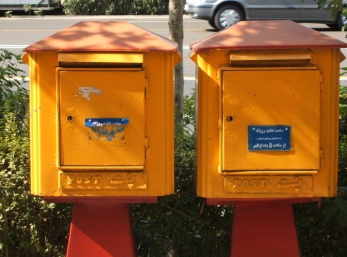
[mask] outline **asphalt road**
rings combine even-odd
[[[11,18],[0,18],[0,49],[7,49],[15,53],[20,54],[25,47],[59,31],[80,21],[87,20],[125,20],[133,24],[165,37],[169,38],[168,20],[168,16],[78,16],[66,16],[62,15],[36,16],[18,15]],[[184,48],[183,53],[184,63],[185,89],[185,94],[190,94],[194,87],[195,65],[189,58],[190,49],[189,44],[194,41],[205,38],[218,32],[205,21],[193,19],[188,16],[184,16]],[[335,31],[323,24],[301,24],[316,30],[340,40],[347,43],[346,32]],[[347,78],[342,78],[341,84],[347,85]],[[347,67],[347,61],[341,62],[341,67]],[[342,51],[347,57],[347,49],[342,49]],[[27,72],[27,66],[21,67]]]

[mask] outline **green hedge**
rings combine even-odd
[[[17,66],[21,63],[19,55],[15,55],[8,51],[0,49],[0,200],[0,256],[7,257],[24,256],[41,256],[39,257],[65,256],[69,225],[71,218],[71,206],[65,205],[45,204],[41,198],[30,195],[29,176],[29,163],[28,92],[23,85],[23,80],[18,75],[25,74]]]
[[[157,15],[168,14],[168,4],[169,0],[105,0],[64,0],[64,10],[65,14],[70,15]]]

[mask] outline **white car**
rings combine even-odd
[[[331,12],[327,10],[318,11],[317,1],[311,0],[305,0],[304,2],[301,0],[186,0],[184,11],[194,18],[206,20],[208,21],[210,25],[218,30],[221,30],[231,26],[242,20],[290,20],[298,22],[307,22],[324,23],[330,26],[335,26],[342,28],[346,20],[340,13],[337,18],[333,18]],[[347,2],[344,0],[343,5]]]

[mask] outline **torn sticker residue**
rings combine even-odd
[[[125,125],[129,124],[129,119],[127,118],[88,118],[86,119],[85,120],[85,126],[90,128],[89,137],[90,140],[100,140],[107,141],[120,140],[124,140],[125,134],[124,135]]]
[[[102,91],[100,89],[92,87],[79,87],[79,95],[80,95],[88,100],[92,100],[90,98],[90,94],[92,93],[96,93],[94,94],[98,95],[102,94]]]

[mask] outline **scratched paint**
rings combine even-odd
[[[106,124],[101,126],[90,127],[89,139],[92,140],[112,141],[115,140],[124,140],[124,134],[125,126],[121,124],[113,125]]]
[[[102,93],[102,91],[100,89],[92,87],[79,87],[79,95],[80,95],[90,101],[91,99],[90,100],[90,95],[91,93],[95,93],[97,95],[101,95]]]

